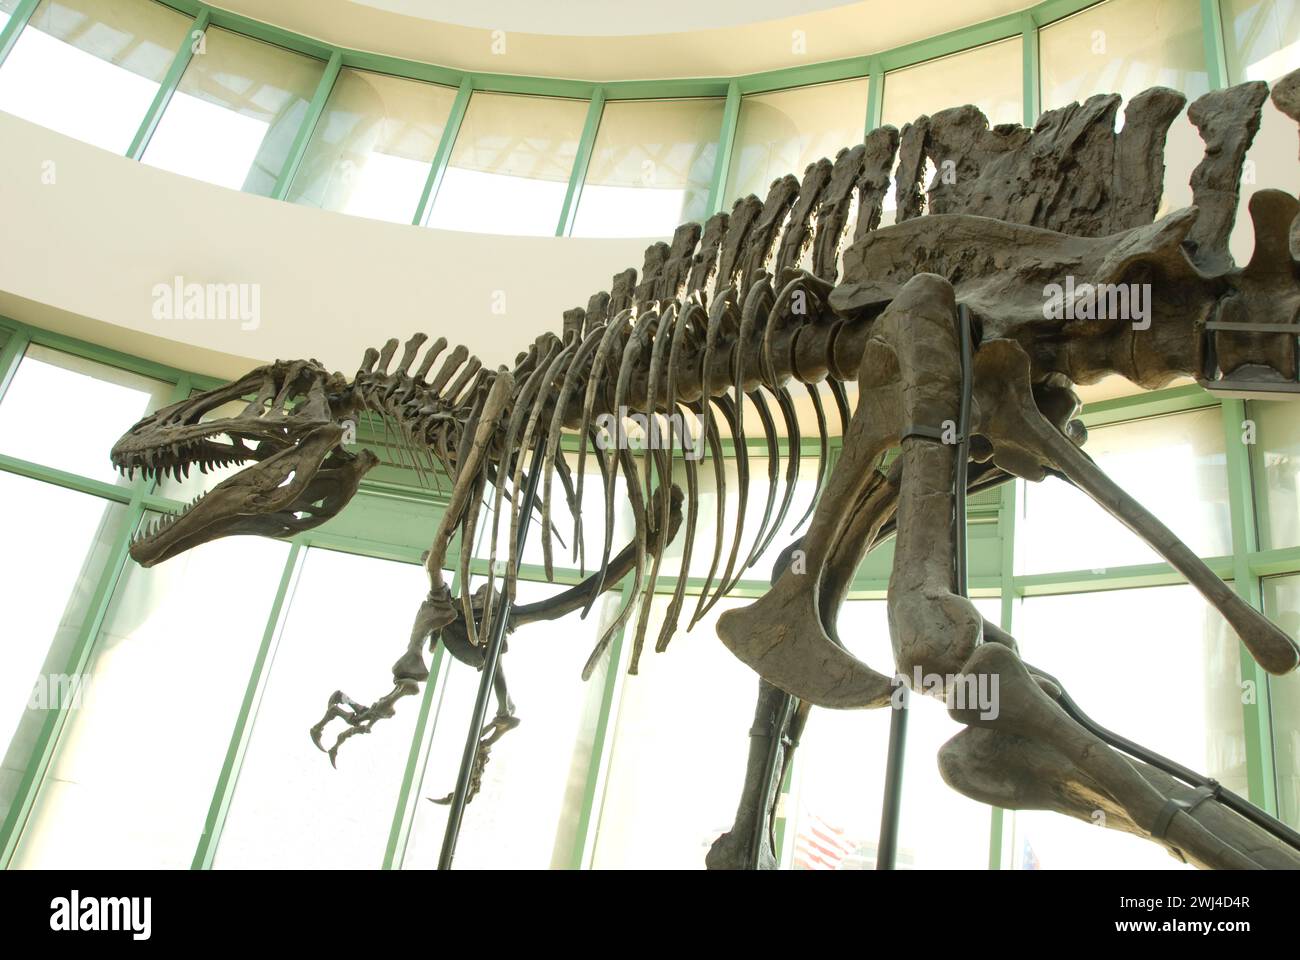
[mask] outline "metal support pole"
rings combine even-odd
[[[891,870],[895,869],[899,817],[901,809],[903,761],[905,757],[908,711],[910,707],[910,692],[905,683],[896,679],[901,695],[899,704],[892,706],[885,776],[885,786],[875,868],[879,870]]]
[[[953,517],[953,592],[961,597],[968,594],[966,523],[966,491],[968,472],[972,377],[971,371],[973,349],[968,308],[959,303],[957,318],[960,347],[961,393],[957,429],[958,441],[954,464],[953,487],[954,494]],[[901,702],[892,709],[876,866],[881,870],[895,869],[899,820],[901,810],[903,765],[905,757],[908,711],[910,703],[910,692],[901,679],[895,679],[901,688]]]
[[[457,781],[450,807],[437,869],[446,870],[451,868],[467,801],[472,771],[480,746],[480,739],[489,700],[492,694],[511,609],[511,601],[503,590],[492,625],[492,634],[488,641],[480,684],[472,715]],[[521,556],[531,522],[534,502],[541,473],[544,444],[539,444],[533,454],[531,466],[526,479],[516,543],[516,555]],[[463,584],[462,589],[469,589],[469,584]]]

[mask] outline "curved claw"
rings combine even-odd
[[[500,714],[482,728],[478,745],[471,773],[469,788],[466,798],[467,805],[481,789],[483,775],[490,756],[490,747],[507,732],[517,727],[521,721],[511,714]],[[430,802],[440,805],[450,805],[454,795],[454,791],[440,798],[427,798]]]
[[[310,736],[316,747],[327,754],[333,767],[337,767],[337,753],[343,742],[355,735],[370,733],[376,722],[395,715],[395,703],[402,697],[418,692],[418,682],[408,678],[398,678],[392,691],[369,706],[364,706],[353,700],[340,690],[336,690],[330,697],[323,718],[310,729]],[[332,746],[327,749],[321,740],[325,727],[336,718],[344,720],[348,725],[336,738]]]

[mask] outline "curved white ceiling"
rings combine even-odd
[[[607,82],[626,80],[739,76],[879,52],[1027,8],[1033,0],[975,0],[927,5],[923,16],[901,16],[899,0],[662,0],[639,5],[608,0],[500,0],[489,8],[444,0],[216,0],[214,6],[342,47],[475,72]],[[504,43],[493,31],[505,31]]]
[[[722,28],[764,22],[852,4],[857,0],[709,0],[657,0],[652,4],[636,4],[595,0],[500,0],[480,6],[446,0],[351,0],[351,2],[396,14],[444,23],[490,30],[500,29],[536,34],[566,36],[630,36]]]

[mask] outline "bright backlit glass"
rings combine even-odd
[[[616,591],[597,604],[585,621],[577,611],[555,621],[540,621],[520,628],[509,640],[509,650],[501,662],[520,724],[492,747],[479,794],[467,805],[454,863],[459,869],[539,869],[572,867],[580,853],[575,848],[579,820],[592,771],[592,751],[609,665],[607,655],[589,680],[583,682],[581,669],[600,634],[598,629],[611,621],[620,598]],[[445,691],[438,707],[431,747],[416,802],[415,820],[403,863],[406,868],[429,869],[437,864],[446,826],[447,806],[428,802],[446,796],[454,789],[481,673],[444,655],[442,668],[449,671]],[[516,602],[522,606],[552,597],[565,587],[519,581]],[[489,722],[498,710],[495,697],[489,704]]]
[[[480,92],[472,95],[428,222],[430,227],[484,233],[551,236],[556,230],[589,104],[583,101],[519,96]]]
[[[868,80],[859,79],[748,96],[742,99],[725,194],[729,205],[750,193],[765,199],[771,182],[788,173],[801,179],[807,165],[824,157],[833,160],[840,149],[860,143],[864,136],[867,106]]]
[[[1259,463],[1262,468],[1255,476],[1260,533],[1263,548],[1282,548],[1300,545],[1300,425],[1297,421],[1295,405],[1289,401],[1265,402],[1251,401],[1247,417],[1256,425]]]
[[[1272,712],[1273,753],[1278,794],[1279,817],[1295,828],[1300,828],[1300,673],[1293,672],[1285,677],[1269,677],[1269,693]],[[1267,615],[1294,639],[1300,642],[1300,574],[1263,579],[1264,608]]]
[[[615,727],[610,766],[595,845],[594,868],[703,869],[711,843],[731,827],[743,780],[758,681],[756,675],[732,655],[716,637],[716,622],[722,612],[748,602],[730,597],[721,601],[688,633],[680,628],[664,653],[653,652],[669,597],[655,597],[639,674],[625,679]]]
[[[1300,0],[1220,0],[1225,36],[1227,62],[1233,83],[1258,80],[1273,81],[1300,67]]]
[[[146,163],[194,178],[264,196],[271,194],[322,74],[324,64],[307,56],[217,28],[207,29],[142,158]]]
[[[0,70],[0,109],[116,153],[126,153],[157,92],[160,83],[192,23],[191,19],[152,0],[42,0]]]
[[[24,868],[114,868],[185,869],[194,856],[287,553],[287,544],[259,538],[232,537],[205,544],[148,570],[128,561],[90,656],[82,699],[65,724],[13,863]]]
[[[1214,779],[1241,796],[1247,793],[1239,641],[1218,614],[1203,601],[1192,586],[1177,586],[1026,598],[1017,613],[1017,639],[1026,661],[1056,677],[1083,711],[1098,724]],[[1146,839],[1052,813],[1020,811],[1014,815],[1013,860],[1014,868],[1180,868],[1184,865]]]
[[[413,615],[429,586],[421,566],[310,548],[290,602],[227,820],[213,865],[219,868],[373,869],[380,867],[419,707],[419,696],[403,699],[394,717],[376,725],[371,735],[350,740],[339,753],[337,770],[311,743],[307,730],[323,716],[330,693],[340,688],[367,704],[392,689],[391,663],[404,648]],[[338,733],[345,725],[336,720],[326,734]],[[380,648],[392,649],[392,657],[376,655]]]
[[[320,117],[287,197],[290,201],[375,219],[409,223],[414,215],[456,93],[454,89],[351,68],[341,70]]]
[[[136,420],[166,404],[173,385],[34,344],[29,346],[0,405],[0,452],[93,479],[124,484],[129,482],[115,471],[108,456],[113,444]]]
[[[22,506],[5,512],[6,543],[23,545],[22,550],[0,550],[0,607],[6,619],[5,637],[0,644],[0,746],[4,751],[0,774],[0,821],[7,815],[13,796],[32,755],[49,710],[59,707],[64,694],[73,692],[72,679],[64,673],[71,651],[84,628],[94,591],[124,530],[128,510],[125,506],[6,472],[0,472],[0,502]]]
[[[1222,419],[1217,407],[1192,412],[1094,429],[1084,449],[1108,476],[1168,526],[1200,556],[1213,557],[1232,553]],[[1018,500],[1023,513],[1017,524],[1017,573],[1040,573],[1052,570],[1097,570],[1123,565],[1160,562],[1159,556],[1140,539],[1075,487],[1051,477],[1039,483],[1021,483]]]
[[[1101,93],[1120,93],[1126,101],[1153,86],[1166,86],[1182,92],[1191,100],[1209,90],[1201,18],[1188,0],[1108,0],[1039,30],[1042,109],[1048,110]]]
[[[631,237],[669,237],[680,223],[705,220],[708,214],[707,203],[725,101],[715,99],[661,101],[616,101],[605,104],[572,233],[576,236]]]
[[[880,829],[891,710],[861,711],[813,710],[797,751],[788,806],[792,835],[786,845],[789,864],[796,870],[874,869]],[[938,771],[937,754],[942,744],[963,728],[947,716],[941,701],[915,695],[910,699],[896,865],[901,869],[949,868],[980,869],[987,867],[991,808],[959,794],[942,781]],[[838,634],[846,646],[877,672],[890,676],[894,671],[885,600],[846,602],[838,620]],[[981,597],[972,601],[987,619],[998,620],[999,600]]]
[[[991,126],[1003,123],[1020,123],[1023,118],[1023,80],[1021,38],[1016,37],[888,73],[885,77],[882,110],[882,123],[900,128],[922,116],[963,104],[973,104],[985,114]]]

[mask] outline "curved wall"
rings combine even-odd
[[[221,0],[213,6],[340,46],[466,70],[598,81],[724,76],[781,69],[879,52],[1031,7],[1035,0],[975,0],[927,6],[924,16],[899,16],[896,0],[859,0],[795,14],[777,11],[797,4],[764,3],[761,13],[778,17],[754,22],[749,16],[728,18],[700,3],[694,15],[675,17],[673,8],[681,3],[645,5],[639,14],[625,4],[602,2],[605,13],[582,27],[561,12],[558,26],[543,32],[541,20],[556,21],[550,4],[533,4],[534,16],[521,22],[510,9],[456,13],[445,9],[448,4],[422,4],[415,0],[375,0],[374,4],[347,0]],[[614,23],[636,23],[616,36]],[[495,31],[505,31],[505,43],[494,42]],[[802,44],[791,44],[794,30],[802,33]],[[430,8],[426,16],[415,15],[422,6]]]
[[[310,355],[344,372],[354,371],[364,349],[420,330],[463,343],[487,363],[508,363],[543,330],[560,331],[563,310],[583,304],[619,270],[640,265],[648,240],[495,236],[446,231],[380,222],[257,197],[154,169],[0,112],[0,203],[7,234],[0,262],[0,314],[162,362],[223,378],[239,375],[253,363]],[[155,317],[155,286],[173,285],[175,276],[200,284],[251,284],[247,304],[257,290],[260,322],[251,330],[238,320]]]

